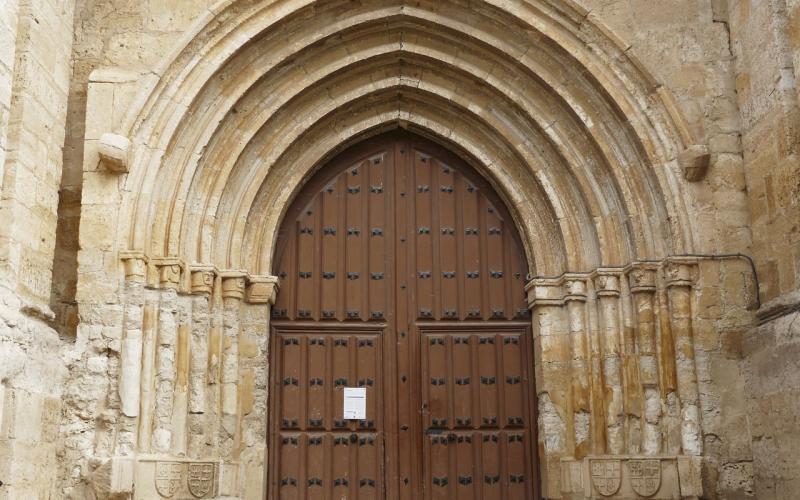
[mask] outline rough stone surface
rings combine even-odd
[[[528,289],[533,321],[542,492],[551,499],[592,497],[591,460],[621,460],[624,465],[659,456],[663,485],[653,498],[792,499],[800,484],[800,340],[800,102],[800,0],[445,0],[352,2],[348,0],[0,0],[0,500],[38,498],[155,498],[154,476],[167,460],[184,469],[214,463],[214,497],[262,498],[266,457],[269,314],[279,280],[270,275],[274,238],[284,210],[318,165],[345,146],[384,129],[401,127],[429,136],[463,156],[496,187],[516,220],[534,277]],[[632,491],[625,475],[618,497]]]

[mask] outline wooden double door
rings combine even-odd
[[[529,314],[524,296],[525,258],[511,217],[489,185],[456,156],[419,136],[397,132],[367,140],[334,158],[309,181],[288,212],[279,234],[274,272],[281,278],[281,289],[272,313],[269,454],[269,493],[271,498],[323,499],[410,498],[528,499],[538,497],[532,357]],[[364,419],[346,420],[343,414],[344,389],[353,387],[366,389],[366,414]]]

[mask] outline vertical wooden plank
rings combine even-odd
[[[298,237],[297,242],[298,248],[297,265],[298,269],[297,276],[297,308],[291,317],[301,319],[311,319],[316,307],[317,290],[319,275],[315,270],[318,266],[315,252],[316,244],[315,233],[317,215],[312,202],[307,207],[297,224]]]
[[[502,229],[502,222],[497,215],[497,211],[491,203],[484,199],[482,204],[485,208],[481,235],[482,245],[485,249],[486,261],[485,268],[486,274],[482,281],[491,319],[512,319],[514,315],[511,302],[507,301],[505,284],[509,277],[506,270]]]
[[[460,210],[463,225],[463,229],[457,236],[459,240],[457,244],[463,249],[464,282],[463,287],[465,298],[465,304],[468,319],[478,319],[487,317],[487,312],[483,306],[481,286],[481,268],[479,226],[479,200],[477,187],[468,179],[462,178],[462,196]]]
[[[435,278],[439,285],[436,292],[441,304],[441,314],[444,319],[466,319],[466,311],[460,308],[459,299],[457,274],[456,223],[456,196],[454,182],[454,170],[448,165],[437,162],[438,190],[436,194],[438,201],[437,205],[438,219],[434,237],[437,242],[437,254],[436,258],[437,268]]]
[[[307,465],[305,475],[305,481],[303,487],[306,492],[307,499],[317,499],[321,500],[326,497],[325,493],[323,479],[325,470],[325,456],[323,442],[322,444],[324,434],[316,433],[310,433],[303,436],[304,446],[307,456]]]
[[[381,231],[381,236],[376,235],[370,238],[369,258],[369,275],[366,282],[369,290],[369,308],[367,320],[385,320],[387,313],[387,288],[386,284],[388,245],[392,243],[392,236],[389,232],[386,201],[389,196],[385,193],[384,160],[383,155],[377,155],[363,162],[362,168],[369,194],[366,194],[371,227]]]
[[[452,344],[452,354],[453,376],[452,391],[454,427],[459,428],[470,428],[480,423],[473,421],[473,387],[479,384],[479,380],[473,376],[472,371],[470,336],[457,333],[450,337]]]
[[[339,245],[340,231],[339,222],[340,216],[339,212],[341,195],[334,182],[325,187],[320,195],[321,212],[320,216],[321,226],[317,240],[321,242],[320,255],[321,262],[320,299],[320,309],[318,319],[329,320],[335,318],[339,299],[340,281],[347,278],[339,272]]]
[[[306,383],[307,387],[308,415],[306,424],[308,429],[321,429],[331,424],[325,421],[326,384],[330,383],[326,378],[326,349],[325,344],[327,340],[322,336],[309,336],[306,340],[307,344],[308,360],[307,364],[308,376]]]
[[[302,498],[300,488],[298,473],[300,470],[301,462],[298,435],[295,433],[288,433],[282,432],[279,434],[280,458],[280,469],[279,490],[281,499],[298,499]]]
[[[478,364],[480,368],[480,406],[481,426],[484,428],[496,428],[503,423],[500,420],[500,409],[498,403],[497,366],[495,344],[495,335],[487,332],[478,335]]]
[[[352,175],[349,169],[341,174],[339,178],[343,189],[346,200],[347,225],[346,232],[346,298],[344,319],[358,319],[350,317],[355,314],[363,315],[362,292],[363,284],[366,278],[367,267],[364,265],[363,248],[369,237],[368,221],[364,219],[361,203],[361,186],[350,179]]]
[[[415,221],[414,229],[416,242],[416,280],[417,318],[425,320],[430,320],[439,317],[439,312],[435,310],[434,292],[432,275],[434,271],[433,267],[432,220],[431,214],[433,205],[432,199],[434,186],[432,186],[431,165],[430,157],[419,151],[414,152],[414,169],[416,181],[415,194],[416,204],[414,213]]]
[[[523,391],[525,381],[523,372],[520,345],[521,340],[519,334],[514,333],[500,336],[502,354],[499,377],[503,393],[505,423],[510,427],[522,427],[526,422],[525,400]]]
[[[280,343],[282,368],[278,382],[281,388],[281,428],[286,429],[293,429],[298,428],[300,416],[300,396],[299,385],[301,381],[301,358],[300,339],[291,335],[280,335]]]

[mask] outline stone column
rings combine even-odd
[[[674,345],[677,381],[681,412],[681,443],[684,455],[701,455],[703,446],[699,408],[699,393],[697,381],[692,324],[692,315],[691,298],[693,279],[693,269],[696,264],[682,261],[668,261],[664,268],[669,303],[670,321]]]
[[[155,357],[156,366],[155,375],[155,395],[153,415],[153,434],[151,440],[151,451],[159,453],[166,453],[170,451],[172,442],[172,421],[174,406],[175,388],[177,375],[176,360],[176,352],[178,336],[177,307],[177,293],[181,280],[182,264],[176,259],[162,259],[156,263],[161,291],[158,309],[158,324],[157,343]]]
[[[639,371],[639,358],[636,348],[633,302],[628,280],[620,276],[620,303],[622,322],[621,328],[622,336],[621,350],[623,375],[623,385],[625,424],[625,440],[627,453],[640,455],[642,446],[642,432],[643,397]]]
[[[156,368],[155,364],[157,336],[158,306],[158,300],[152,297],[146,297],[143,310],[142,329],[142,354],[140,394],[140,400],[138,440],[138,452],[149,453],[152,433],[155,379]]]
[[[629,274],[630,289],[633,299],[636,319],[635,336],[639,368],[639,376],[644,396],[644,421],[642,443],[642,452],[647,455],[657,455],[661,449],[661,403],[659,385],[659,370],[657,357],[655,311],[656,273],[653,267],[635,266]]]
[[[526,287],[529,306],[532,310],[535,374],[538,398],[538,441],[539,441],[542,493],[545,498],[559,498],[561,494],[561,458],[568,455],[567,443],[569,412],[569,395],[571,391],[570,341],[568,321],[564,305],[564,290],[560,280],[534,279]]]
[[[192,266],[191,271],[192,314],[190,337],[190,350],[188,388],[188,456],[192,458],[201,458],[206,454],[208,437],[207,432],[209,423],[206,405],[208,374],[209,333],[210,329],[211,300],[217,273],[213,266]]]
[[[573,454],[574,458],[581,459],[592,451],[591,446],[592,388],[588,331],[586,325],[586,280],[577,276],[567,276],[565,284],[566,294],[565,299],[569,321],[569,332],[571,351],[571,381],[572,439],[574,439]]]
[[[246,274],[242,272],[224,272],[222,276],[223,326],[220,383],[221,387],[221,415],[219,433],[219,439],[220,453],[223,458],[230,459],[238,452],[238,443],[240,438],[238,385],[239,381],[239,344],[238,340],[240,324],[241,304],[245,294]]]
[[[136,446],[137,432],[137,418],[140,413],[141,379],[143,337],[144,291],[147,261],[142,253],[124,253],[122,257],[125,275],[122,343],[120,369],[118,387],[121,415],[117,430],[115,454],[124,456],[133,453]]]
[[[273,276],[251,276],[248,280],[246,299],[248,311],[240,330],[240,384],[242,423],[242,452],[240,459],[245,479],[243,498],[264,498],[265,468],[267,453],[266,443],[268,429],[263,423],[267,421],[269,328],[270,313],[275,301],[278,289],[278,278]]]
[[[602,357],[603,361],[603,375],[605,390],[606,428],[606,452],[612,454],[623,454],[625,447],[624,424],[623,385],[620,352],[621,336],[619,321],[619,301],[620,293],[619,276],[615,273],[600,271],[595,280],[600,311]]]

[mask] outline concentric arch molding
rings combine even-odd
[[[155,72],[141,79],[142,91],[115,133],[131,139],[131,157],[120,214],[120,230],[130,248],[143,248],[148,255],[174,255],[187,262],[207,262],[221,269],[247,269],[256,275],[270,274],[274,238],[282,213],[316,168],[348,145],[391,128],[405,127],[445,145],[468,161],[492,183],[509,207],[522,234],[532,271],[544,275],[692,252],[694,234],[684,206],[684,179],[676,157],[694,142],[668,94],[626,50],[628,46],[578,5],[563,1],[472,2],[469,9],[450,1],[423,2],[377,1],[355,6],[348,1],[259,1],[227,1],[219,4],[194,26],[182,44]]]

